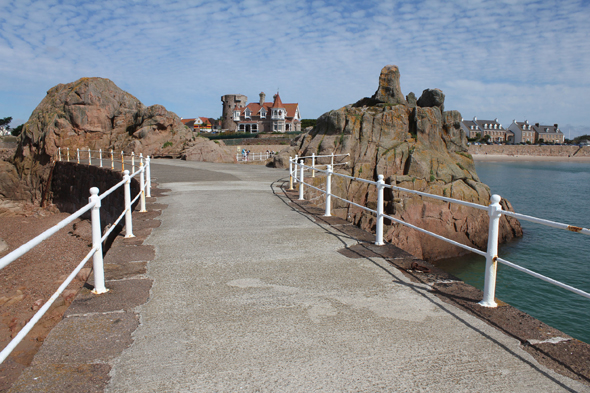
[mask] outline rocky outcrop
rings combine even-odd
[[[221,162],[229,163],[236,162],[236,155],[229,152],[229,150],[224,148],[225,144],[221,141],[203,140],[205,141],[197,141],[189,142],[187,146],[183,152],[182,159],[190,161]],[[204,139],[203,137],[198,139]]]
[[[387,66],[382,71],[379,88],[373,97],[321,115],[313,131],[298,138],[296,149],[300,156],[332,154],[349,154],[347,166],[336,166],[335,171],[360,178],[376,180],[379,174],[384,175],[387,184],[487,205],[490,199],[490,188],[479,181],[471,155],[467,151],[467,139],[460,126],[462,115],[457,111],[443,111],[444,96],[439,89],[426,90],[413,107],[404,100],[399,85],[399,72],[395,66]],[[482,249],[486,247],[489,218],[486,211],[450,204],[400,191],[386,192],[385,210],[387,214],[459,242]],[[463,254],[463,249],[432,238],[400,224],[386,222],[385,239],[420,258],[432,260]],[[374,209],[377,198],[374,186],[333,177],[332,192]],[[375,230],[375,217],[361,209],[333,199],[333,214],[351,220],[364,229]],[[522,234],[521,226],[516,220],[503,217],[501,223],[501,237],[504,242]],[[279,154],[274,163],[276,167],[284,164],[283,154]],[[315,190],[308,188],[309,198],[319,197]],[[504,207],[510,208],[509,202],[503,201]],[[316,177],[318,185],[324,180]]]
[[[146,107],[135,97],[117,87],[112,81],[102,78],[82,78],[75,82],[57,85],[49,90],[46,96],[36,108],[23,128],[15,155],[11,161],[14,168],[5,168],[0,177],[0,193],[8,198],[27,199],[38,201],[48,185],[51,159],[57,154],[58,148],[74,151],[78,148],[106,151],[110,150],[140,153],[154,157],[180,157],[189,143],[193,146],[209,142],[193,135],[191,130],[184,126],[178,116],[160,105]],[[20,182],[20,187],[14,188],[15,182]]]

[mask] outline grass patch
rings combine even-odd
[[[464,152],[456,152],[456,154],[463,156],[469,159],[472,159],[472,155],[468,153]]]
[[[173,143],[169,141],[168,141],[163,144],[163,148],[165,148],[173,146]]]

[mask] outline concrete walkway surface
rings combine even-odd
[[[153,282],[148,302],[134,309],[139,315],[139,326],[132,336],[134,342],[113,362],[107,392],[337,392],[413,391],[450,392],[533,392],[590,391],[590,387],[562,376],[541,366],[520,347],[519,343],[478,319],[432,296],[427,285],[414,283],[380,257],[350,258],[338,251],[357,244],[358,240],[342,234],[291,207],[279,187],[287,180],[288,171],[250,165],[234,165],[164,160],[153,160],[152,175],[167,195],[158,198],[158,202],[167,205],[160,218],[162,222],[146,240],[155,247],[155,259],[147,264],[147,275]]]

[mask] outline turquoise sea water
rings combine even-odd
[[[493,194],[498,194],[511,202],[516,212],[581,227],[590,228],[590,163],[505,161],[501,162],[476,162],[476,169],[481,181],[489,185]],[[500,247],[499,257],[587,292],[590,292],[590,236],[551,228],[521,220],[525,237]],[[499,263],[496,297],[548,324],[580,340],[590,343],[590,300],[515,270]],[[472,285],[483,290],[483,282],[485,258],[475,255],[440,261],[437,265]]]

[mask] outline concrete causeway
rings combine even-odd
[[[590,386],[557,373],[539,364],[515,339],[460,308],[437,297],[432,289],[439,284],[451,289],[453,284],[415,280],[401,271],[418,260],[391,245],[379,247],[372,244],[373,236],[337,218],[324,219],[305,203],[293,203],[281,188],[288,180],[288,172],[256,165],[230,165],[159,159],[152,162],[152,176],[159,184],[157,196],[148,203],[148,213],[134,213],[134,240],[119,235],[105,257],[106,295],[94,296],[90,291],[93,279],[77,296],[61,322],[52,330],[32,362],[9,392],[405,392],[590,392]],[[475,303],[463,294],[450,293],[460,307]],[[504,312],[499,318],[523,321],[523,316]]]
[[[133,344],[111,363],[109,392],[253,392],[434,391],[438,392],[475,391],[535,392],[546,391],[590,391],[589,387],[542,367],[520,347],[518,342],[478,319],[432,296],[427,285],[414,283],[381,258],[350,258],[337,251],[356,245],[358,241],[290,207],[279,187],[288,175],[286,171],[251,165],[232,165],[163,160],[155,160],[151,174],[169,195],[158,198],[158,203],[169,204],[161,216],[162,223],[146,241],[156,249],[155,259],[149,263],[147,273],[153,284],[148,302],[136,308],[141,323],[133,335]]]

